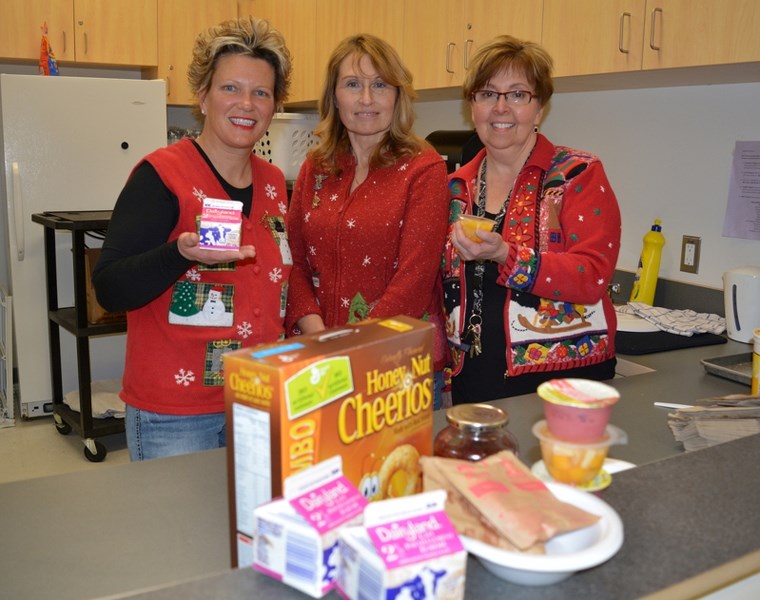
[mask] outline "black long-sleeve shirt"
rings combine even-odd
[[[120,311],[136,309],[150,302],[166,290],[185,272],[195,264],[182,256],[178,250],[176,240],[167,241],[179,218],[179,203],[177,198],[166,186],[150,163],[143,161],[135,170],[121,192],[115,206],[103,246],[102,254],[93,272],[93,283],[99,303],[108,311]],[[197,144],[195,144],[231,198],[243,202],[243,213],[249,215],[252,203],[252,185],[245,188],[236,188],[227,183],[219,174]]]

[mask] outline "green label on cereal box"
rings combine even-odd
[[[285,383],[286,399],[288,414],[291,419],[299,417],[353,391],[353,381],[350,360],[348,356],[328,358],[311,364],[288,379]]]

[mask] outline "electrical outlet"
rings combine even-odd
[[[684,235],[682,242],[681,260],[680,269],[683,272],[692,273],[696,274],[698,271],[700,256],[701,237]]]

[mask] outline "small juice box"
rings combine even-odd
[[[200,246],[207,249],[218,250],[237,250],[240,246],[240,240],[242,217],[242,202],[222,199],[204,198],[199,229],[200,241]]]
[[[257,507],[254,512],[257,532],[254,542],[253,564],[255,569],[287,584],[315,598],[320,598],[335,587],[339,563],[338,546],[338,527],[362,523],[364,507],[369,503],[342,473],[342,458],[338,455],[288,477],[284,482],[285,497]]]
[[[342,528],[339,539],[341,563],[338,573],[338,593],[349,600],[400,598],[459,600],[464,597],[467,554],[454,527],[444,512],[446,492],[441,489],[416,495],[371,503],[365,509],[364,526]]]

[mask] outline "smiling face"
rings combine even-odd
[[[398,93],[396,88],[388,84],[381,78],[369,57],[364,54],[357,62],[356,55],[349,55],[341,62],[335,92],[336,103],[341,121],[347,130],[352,143],[357,142],[364,146],[379,143],[391,126],[395,104]]]
[[[502,96],[491,106],[471,101],[472,120],[479,137],[489,152],[502,150],[513,151],[519,154],[528,147],[532,148],[535,136],[534,129],[540,123],[543,113],[543,108],[537,98],[533,98],[528,104],[522,105],[511,104]],[[510,69],[500,71],[485,84],[480,89],[502,92],[521,90],[533,93],[535,90],[522,73]]]
[[[255,144],[264,134],[269,127],[275,112],[274,90],[275,82],[275,72],[271,65],[261,59],[239,54],[227,54],[218,59],[215,71],[207,90],[199,94],[199,106],[206,116],[203,131],[204,142],[215,148],[236,149],[249,153]]]

